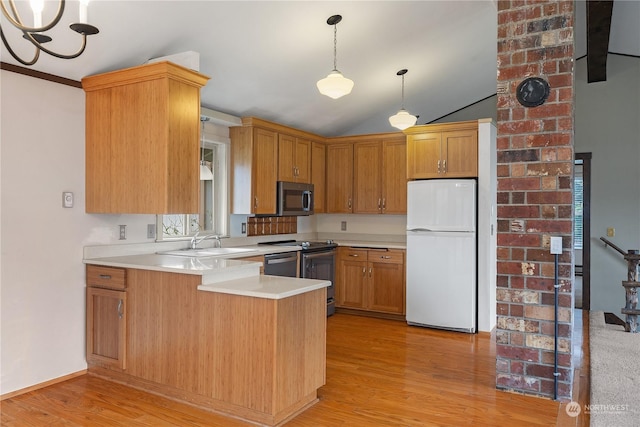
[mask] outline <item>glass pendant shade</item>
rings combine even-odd
[[[207,165],[205,161],[205,153],[204,155],[205,143],[204,135],[205,127],[205,121],[209,121],[209,118],[205,116],[201,116],[201,143],[200,141],[201,148],[200,171],[200,181],[207,180],[213,180],[213,174],[211,170]]]
[[[344,77],[338,70],[333,70],[326,78],[322,79],[317,82],[317,87],[320,93],[334,99],[337,99],[350,93],[354,85],[353,81]]]
[[[200,180],[213,180],[213,174],[211,170],[209,168],[204,161],[200,161]]]
[[[400,109],[398,113],[390,117],[389,116],[389,121],[392,126],[401,130],[404,130],[410,127],[415,125],[417,121],[417,117],[412,115],[404,109]]]

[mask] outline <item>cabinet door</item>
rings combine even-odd
[[[352,207],[353,164],[353,145],[349,143],[345,144],[331,144],[327,146],[326,188],[326,205],[328,213],[352,213]]]
[[[408,135],[407,140],[407,179],[413,179],[436,178],[441,177],[439,173],[442,167],[441,160],[441,132],[435,132],[433,133],[428,133],[412,135]]]
[[[366,261],[350,260],[339,260],[339,278],[336,289],[336,304],[338,307],[357,308],[361,309],[365,307],[365,285],[367,269],[367,265]]]
[[[295,181],[303,183],[311,183],[311,174],[310,170],[311,162],[311,142],[308,140],[296,138],[295,149],[295,160],[294,164],[295,170]]]
[[[399,250],[390,250],[386,251],[370,250],[368,253],[368,291],[367,308],[372,311],[400,314],[404,314],[405,310],[405,293],[404,252]]]
[[[293,182],[296,178],[295,169],[295,158],[296,138],[285,134],[278,134],[278,180],[281,181]]]
[[[477,134],[477,130],[469,130],[445,132],[442,133],[443,161],[443,170],[446,177],[477,177],[478,149]]]
[[[391,214],[406,214],[407,210],[407,174],[406,170],[407,164],[406,160],[407,158],[406,141],[405,136],[396,140],[384,140],[382,148],[383,153],[382,162],[382,213]]]
[[[314,186],[314,213],[323,213],[326,211],[325,196],[325,178],[326,156],[326,145],[317,142],[313,142],[312,145],[311,181]]]
[[[354,213],[378,213],[382,212],[382,191],[381,172],[380,167],[382,163],[382,146],[380,142],[359,142],[354,145]]]
[[[276,214],[277,169],[278,141],[276,132],[257,128],[254,131],[252,173],[253,207],[252,213],[259,214]]]
[[[86,326],[87,361],[122,369],[126,369],[126,292],[92,287],[87,287]]]

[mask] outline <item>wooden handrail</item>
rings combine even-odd
[[[627,255],[628,254],[617,246],[607,239],[603,237],[600,237],[600,241],[601,239],[604,243],[605,241],[605,247],[610,246],[622,255],[623,257]]]

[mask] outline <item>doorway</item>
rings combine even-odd
[[[590,204],[591,170],[591,153],[576,153],[574,163],[574,179],[573,183],[574,197],[574,240],[573,244],[575,267],[574,285],[575,289],[575,308],[586,310],[590,310]]]

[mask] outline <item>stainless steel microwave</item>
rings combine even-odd
[[[314,188],[312,184],[277,181],[277,215],[282,216],[294,216],[309,215],[313,214],[314,202]]]

